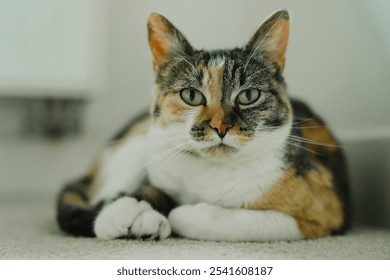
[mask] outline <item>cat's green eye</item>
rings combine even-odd
[[[186,88],[188,89],[183,89],[180,93],[180,95],[183,101],[192,106],[198,106],[204,104],[205,100],[205,98],[202,93],[196,90],[191,88]]]
[[[255,102],[259,99],[260,95],[260,91],[259,90],[254,88],[249,88],[251,89],[242,90],[244,91],[240,92],[236,99],[236,102],[242,105],[249,105]]]

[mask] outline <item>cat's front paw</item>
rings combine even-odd
[[[170,236],[171,232],[171,227],[167,219],[163,215],[158,212],[154,210],[150,210],[142,213],[136,218],[130,229],[129,233],[131,238],[143,239],[152,240],[160,240],[165,239]]]
[[[122,197],[106,207],[102,211],[95,220],[94,231],[98,239],[113,239],[121,237],[125,237],[143,239],[162,239],[166,238],[170,235],[171,231],[170,225],[165,217],[156,211],[145,201],[137,201],[136,199],[129,197]]]
[[[168,219],[173,231],[180,236],[196,239],[204,239],[207,237],[207,233],[211,230],[214,221],[218,219],[218,213],[221,208],[211,205],[204,203],[200,203],[195,205],[186,205],[180,206],[172,210],[169,215]]]

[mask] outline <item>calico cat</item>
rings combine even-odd
[[[290,240],[321,237],[336,233],[344,233],[349,225],[348,183],[345,160],[340,145],[321,119],[306,105],[287,96],[285,83],[282,75],[289,33],[289,15],[283,9],[269,17],[243,48],[207,51],[194,49],[180,31],[161,15],[152,12],[148,20],[148,39],[153,58],[153,67],[155,74],[154,100],[149,113],[142,114],[117,135],[84,177],[66,186],[59,195],[57,220],[62,230],[74,235],[95,236],[101,239],[130,238],[147,239],[164,239],[174,234],[187,238],[203,240],[249,241]]]

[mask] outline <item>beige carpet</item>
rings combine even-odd
[[[3,196],[0,200],[0,259],[390,259],[390,229],[366,227],[357,227],[345,236],[330,237],[317,240],[290,242],[257,243],[247,242],[243,243],[217,242],[207,242],[172,238],[161,242],[147,241],[123,240],[103,241],[92,238],[76,238],[66,235],[59,231],[54,219],[54,199],[5,199]]]

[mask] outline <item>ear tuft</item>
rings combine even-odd
[[[167,59],[169,54],[178,54],[183,53],[187,51],[191,48],[189,44],[185,38],[178,29],[176,29],[172,23],[167,19],[163,16],[157,13],[151,13],[149,16],[147,25],[148,27],[148,36],[149,44],[153,57],[153,65],[155,69],[162,65]]]
[[[285,55],[288,43],[289,31],[290,26],[289,21],[289,15],[286,10],[282,10],[275,13],[268,18],[260,27],[248,43],[247,48],[251,50],[251,55],[258,53],[263,54],[273,63],[283,70],[285,63]]]

